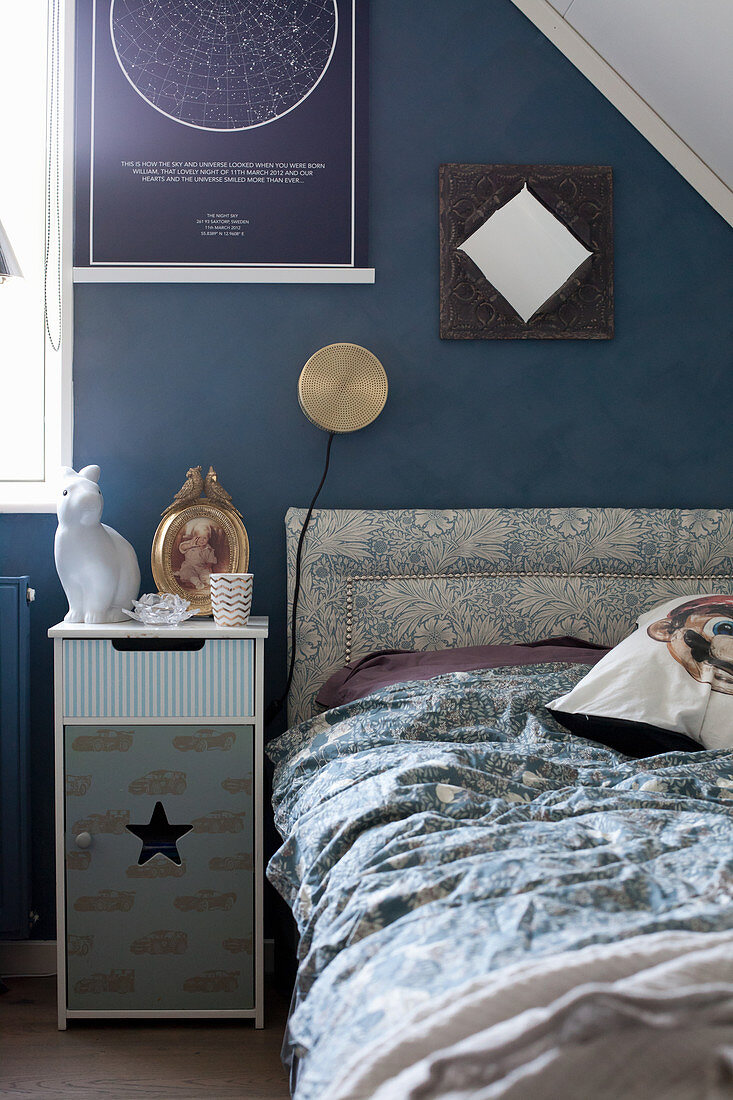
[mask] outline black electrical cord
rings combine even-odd
[[[296,645],[296,619],[300,588],[302,553],[306,534],[314,508],[324,484],[329,469],[331,448],[335,433],[330,431],[327,443],[325,465],[320,482],[308,509],[301,531],[296,553],[295,572],[291,616],[290,660],[286,684],[283,694],[266,708],[264,719],[265,725],[269,725],[280,712],[287,698],[293,679]]]

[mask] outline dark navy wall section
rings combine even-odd
[[[30,822],[31,850],[31,907],[40,915],[32,934],[44,940],[55,936],[54,836],[53,826],[54,793],[52,646],[46,634],[48,627],[61,619],[67,610],[64,595],[55,573],[53,558],[53,542],[56,524],[55,515],[0,515],[0,571],[10,575],[30,575],[30,585],[36,589],[36,601],[30,605],[30,750],[28,763],[31,793]]]
[[[377,270],[377,286],[79,286],[76,293],[76,464],[101,464],[106,520],[134,542],[150,589],[149,549],[158,518],[191,464],[214,464],[245,517],[251,540],[255,612],[271,614],[268,691],[274,695],[283,681],[285,608],[283,516],[287,506],[307,504],[320,473],[326,437],[306,421],[297,406],[296,383],[301,366],[313,351],[336,340],[361,342],[383,359],[391,391],[385,412],[369,430],[335,440],[332,469],[321,502],[331,507],[571,505],[730,506],[733,499],[728,408],[733,404],[730,319],[733,296],[733,235],[722,219],[507,0],[371,0],[371,259]],[[615,170],[616,338],[608,342],[441,342],[438,337],[437,168],[441,162],[607,163]],[[29,572],[40,596],[33,612],[36,885],[41,934],[52,935],[50,658],[43,633],[65,609],[52,564],[52,518],[2,517],[3,572]]]

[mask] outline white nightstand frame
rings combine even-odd
[[[69,1019],[100,1018],[228,1018],[253,1019],[256,1028],[264,1028],[263,847],[263,725],[264,703],[264,643],[268,633],[268,619],[254,616],[244,628],[219,628],[210,620],[190,620],[178,627],[147,627],[133,623],[88,625],[60,623],[47,632],[54,641],[54,701],[56,800],[55,805],[56,859],[58,1030],[65,1030]],[[153,638],[168,639],[172,638],[252,639],[255,643],[254,713],[235,716],[237,724],[254,726],[254,771],[253,780],[254,830],[254,1008],[234,1010],[73,1010],[67,1009],[65,841],[64,725],[98,725],[102,722],[134,721],[135,725],[200,725],[203,719],[208,723],[232,723],[233,717],[209,714],[193,717],[133,717],[106,716],[84,717],[70,716],[64,713],[64,692],[63,641],[70,639],[132,639]]]

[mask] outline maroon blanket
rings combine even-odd
[[[446,673],[498,667],[560,662],[596,664],[609,650],[580,639],[569,637],[555,637],[531,643],[518,645],[477,646],[424,652],[389,650],[374,652],[348,664],[331,676],[321,689],[316,700],[319,705],[327,709],[359,699],[373,692],[400,682],[415,680],[426,680]]]

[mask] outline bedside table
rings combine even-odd
[[[136,624],[60,624],[48,631],[54,641],[56,776],[58,995],[59,1029],[73,1018],[237,1017],[254,1019],[255,1027],[263,1027],[262,828],[263,666],[267,619],[252,618],[247,627],[221,629],[208,620],[190,620],[178,627],[147,627]]]

